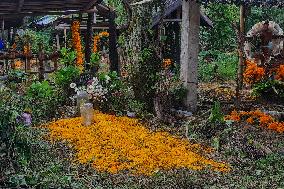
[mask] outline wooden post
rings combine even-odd
[[[59,35],[60,34],[56,33],[56,45],[58,52],[60,49],[60,42]]]
[[[39,80],[42,81],[44,80],[44,57],[43,46],[40,42],[39,47],[39,52],[38,56],[39,62],[39,66],[38,70],[39,74]]]
[[[68,29],[64,28],[64,40],[65,48],[67,48],[67,30]]]
[[[97,15],[94,11],[93,16],[93,23],[97,23]]]
[[[90,69],[90,63],[92,51],[91,46],[93,33],[92,28],[93,19],[94,14],[92,13],[88,13],[87,27],[85,45],[85,55],[86,65],[86,69]]]
[[[32,51],[31,49],[28,53],[28,55],[26,57],[26,63],[25,70],[26,72],[30,72],[31,70],[31,63]],[[29,42],[27,46],[30,47],[31,47],[31,45]]]
[[[12,33],[13,31],[12,36],[12,46],[15,42],[16,32],[18,30],[14,27],[13,26]]]
[[[53,63],[54,67],[54,71],[57,71],[58,69],[58,57],[57,56],[53,56],[55,57],[51,59]],[[58,52],[56,47],[54,47],[53,50],[53,54],[57,54]]]
[[[238,72],[236,85],[237,83],[236,90],[236,99],[235,104],[238,108],[239,107],[240,101],[240,91],[243,87],[243,81],[244,63],[244,42],[245,24],[245,6],[242,4],[240,7],[240,24],[238,40],[239,48],[238,53],[239,51],[239,57]]]
[[[2,23],[2,39],[4,42],[4,36],[5,38],[4,32],[5,34],[4,30],[5,32],[5,22],[3,18]]]
[[[110,70],[112,71],[116,71],[120,76],[119,62],[118,58],[117,43],[117,36],[115,20],[116,16],[115,12],[111,10],[110,12],[109,10],[109,35],[110,33],[109,40],[109,50],[110,66]]]
[[[240,29],[241,45],[242,45],[239,55],[239,72],[238,72],[240,83],[240,88],[244,87],[243,86],[243,77],[244,61],[244,54],[243,49],[244,43],[245,27],[245,9],[244,5],[241,5],[240,10]]]
[[[12,31],[11,27],[9,27],[8,32],[8,39],[9,45],[11,48],[11,43],[12,39],[11,41],[12,37],[12,32],[10,31]]]
[[[181,43],[181,72],[180,77],[183,82],[185,87],[188,91],[187,90],[187,95],[185,101],[185,105],[189,111],[196,112],[197,108],[197,94],[198,76],[197,69],[198,63],[199,43],[200,21],[200,6],[196,1],[191,1],[183,0],[182,9],[182,20]]]

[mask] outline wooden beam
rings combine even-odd
[[[108,18],[109,16],[109,12],[112,11],[113,11],[113,10],[106,6],[100,4],[96,5],[96,6],[94,11],[98,14],[104,17]]]
[[[94,7],[98,0],[92,0],[85,6],[84,10],[88,10]]]

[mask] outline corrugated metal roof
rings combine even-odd
[[[59,18],[62,16],[58,16],[48,15],[46,16],[45,16],[41,18],[34,23],[37,25],[44,26],[49,25],[51,24]]]

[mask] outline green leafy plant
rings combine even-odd
[[[68,88],[70,83],[71,83],[77,79],[78,79],[80,75],[80,71],[77,67],[73,66],[69,65],[71,66],[64,67],[59,70],[56,73],[55,71],[54,77],[55,83],[60,87],[64,88],[64,89]]]
[[[209,115],[208,121],[212,123],[223,123],[225,122],[224,118],[224,114],[222,113],[221,106],[219,102],[215,102],[211,110],[210,117]]]
[[[52,87],[50,86],[48,81],[44,81],[42,82],[36,82],[32,83],[32,85],[28,88],[27,92],[27,96],[31,98],[40,98],[38,99],[45,98],[51,98],[53,96],[54,92]]]
[[[61,103],[63,99],[61,93],[60,95],[60,90],[55,90],[55,88],[50,85],[48,81],[44,81],[42,82],[36,82],[32,83],[30,87],[27,90],[27,94],[25,98],[27,104],[26,106],[31,109],[32,113],[33,121],[39,123],[50,120],[50,118],[55,117],[57,108]]]
[[[224,52],[227,51],[231,52],[232,51],[236,48],[236,41],[235,32],[231,25],[232,23],[237,22],[238,22],[239,18],[239,9],[237,6],[233,5],[225,4],[213,3],[208,5],[205,9],[205,14],[211,18],[214,26],[214,27],[208,30],[207,28],[201,28],[201,39],[202,44],[201,46],[203,50],[213,49],[217,49]]]
[[[201,81],[220,80],[234,80],[236,76],[238,59],[237,55],[234,53],[223,53],[219,51],[201,51],[199,55],[200,65],[199,63],[198,72],[199,76],[198,76]]]
[[[98,53],[92,53],[90,63],[91,61],[91,66],[99,67],[97,66],[99,66],[99,62],[101,58],[101,55]]]
[[[153,112],[154,108],[154,103],[153,105],[154,98],[156,94],[156,90],[155,86],[159,80],[158,72],[159,73],[161,69],[162,60],[157,56],[157,55],[154,49],[152,48],[144,48],[140,55],[140,60],[138,64],[134,65],[130,68],[130,73],[129,82],[133,89],[135,97],[138,101],[145,103],[145,106],[148,111]]]
[[[127,110],[127,106],[129,102],[133,97],[132,91],[130,89],[126,84],[125,80],[124,82],[120,77],[119,78],[116,72],[110,72],[108,73],[99,73],[98,77],[100,81],[104,88],[106,88],[108,92],[106,96],[107,100],[106,102],[101,105],[101,106],[104,111],[109,111],[117,113],[115,114],[120,114],[124,115],[125,114]]]
[[[283,82],[276,80],[269,80],[267,81],[259,82],[253,86],[253,94],[257,96],[261,97],[267,100],[273,100],[280,101],[284,102],[284,82]]]
[[[136,100],[132,99],[134,100],[129,100],[128,107],[128,111],[133,112],[134,112],[137,117],[143,117],[143,116],[145,113],[145,104]]]
[[[68,66],[73,65],[76,59],[76,52],[71,50],[72,49],[63,48],[60,50],[61,58],[60,57],[59,62],[65,66]]]
[[[9,89],[4,87],[5,88],[1,88],[0,95],[0,140],[0,174],[6,172],[10,170],[17,169],[18,165],[16,160],[19,153],[24,153],[29,151],[29,146],[25,145],[25,143],[22,139],[17,137],[17,127],[21,126],[21,115],[25,106],[25,102],[23,97]]]
[[[16,69],[14,70],[10,70],[8,73],[8,80],[6,81],[10,82],[15,83],[20,83],[26,80],[27,79],[27,75],[24,71]]]

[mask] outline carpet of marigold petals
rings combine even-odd
[[[118,117],[101,113],[95,113],[95,123],[88,127],[81,125],[81,118],[64,119],[53,122],[48,125],[50,132],[50,139],[53,141],[63,141],[71,144],[75,149],[77,153],[77,162],[82,164],[91,163],[96,170],[115,174],[121,171],[128,171],[132,174],[137,175],[151,175],[159,170],[166,170],[184,168],[195,170],[201,170],[206,168],[210,168],[215,171],[226,172],[230,170],[228,164],[216,162],[199,154],[196,149],[201,148],[205,153],[209,153],[209,151],[202,149],[201,145],[197,144],[190,144],[187,140],[173,136],[166,132],[153,132],[142,125],[137,119],[133,119],[126,117]]]
[[[246,118],[246,122],[249,124],[258,124],[263,127],[266,127],[277,132],[282,133],[284,132],[284,122],[281,122],[275,121],[275,119],[271,116],[265,113],[260,111],[261,110],[258,110],[254,111],[247,111],[249,112],[243,111],[238,112],[236,111],[232,111],[230,115],[226,116],[226,120],[232,120],[238,122],[239,122],[243,119],[241,118]]]

